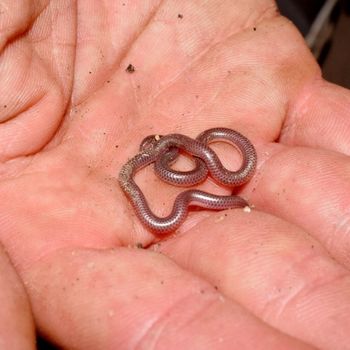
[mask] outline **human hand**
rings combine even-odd
[[[35,329],[29,302],[23,286],[14,269],[6,253],[0,244],[0,292],[1,308],[0,329],[1,333],[0,338],[0,349],[34,349],[35,339]]]
[[[348,140],[350,95],[348,91],[326,83],[321,78],[319,69],[293,26],[279,15],[272,1],[179,1],[173,2],[117,1],[71,1],[31,2],[7,0],[3,32],[0,143],[0,238],[29,294],[36,325],[42,334],[63,348],[76,349],[182,348],[249,349],[349,349],[347,338],[349,319],[349,239],[347,235],[349,204]],[[134,155],[142,138],[149,134],[178,132],[191,136],[216,125],[233,128],[247,135],[257,147],[259,162],[256,176],[241,193],[257,208],[250,213],[236,210],[215,213],[206,211],[192,213],[176,235],[161,243],[141,226],[117,183],[118,171],[127,158]],[[157,214],[167,213],[176,194],[182,190],[165,185],[155,178],[150,168],[136,178]],[[219,154],[226,162],[232,158],[232,148],[218,147]],[[215,192],[221,191],[212,182],[204,186]],[[135,73],[125,71],[130,63],[135,67]],[[30,330],[31,320],[29,315],[24,321]],[[140,244],[148,249],[136,249]]]

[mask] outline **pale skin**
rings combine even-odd
[[[320,349],[350,349],[348,338],[350,326],[350,237],[349,233],[350,191],[350,91],[323,81],[319,68],[293,25],[279,15],[272,0],[160,1],[71,0],[55,1],[3,0],[1,4],[0,169],[1,304],[2,312],[0,327],[1,341],[10,349],[35,349],[35,329],[62,348],[73,349]],[[239,209],[220,212],[194,211],[176,234],[161,242],[141,226],[116,181],[120,166],[136,153],[140,142],[147,134],[179,132],[193,137],[205,130],[219,125],[243,132],[256,146],[259,158],[257,173],[249,184],[238,192],[256,207],[249,213]],[[163,184],[148,167],[136,179],[158,215],[167,213],[180,189]],[[227,166],[238,164],[232,148],[214,146]],[[210,181],[202,187],[213,192],[226,193]],[[135,73],[125,72],[130,63],[135,67]]]

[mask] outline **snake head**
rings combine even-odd
[[[146,137],[142,140],[142,141],[139,148],[140,151],[149,151],[153,150],[163,136],[164,135],[150,135]]]

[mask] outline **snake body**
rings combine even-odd
[[[142,141],[139,153],[128,161],[122,168],[119,174],[119,183],[124,192],[131,202],[138,217],[145,226],[155,234],[162,235],[175,231],[184,221],[188,213],[189,206],[196,206],[209,209],[220,210],[247,206],[249,204],[242,198],[235,195],[224,196],[211,194],[200,190],[190,189],[180,193],[176,198],[171,213],[165,217],[158,217],[151,210],[141,190],[133,178],[136,172],[151,163],[155,163],[155,171],[160,178],[168,183],[179,186],[191,186],[204,181],[208,174],[220,184],[231,187],[239,186],[247,182],[253,175],[256,167],[257,157],[255,148],[247,138],[238,132],[227,128],[214,128],[205,131],[194,139],[181,134],[171,134],[159,137],[152,135],[147,137]],[[241,152],[242,162],[240,169],[236,171],[230,171],[224,167],[216,154],[207,144],[215,141],[225,141],[231,143]],[[186,172],[176,171],[170,168],[171,163],[177,158],[180,149],[193,156],[196,164],[194,169]]]

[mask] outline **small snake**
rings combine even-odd
[[[209,171],[210,176],[220,184],[231,187],[239,186],[247,182],[253,175],[256,167],[257,157],[255,149],[248,139],[236,131],[226,128],[214,128],[205,131],[193,139],[187,136],[179,134],[173,134],[157,137],[153,135],[147,137],[142,141],[139,153],[128,161],[122,168],[119,174],[119,183],[125,194],[130,200],[139,219],[149,230],[158,235],[166,234],[175,231],[184,221],[188,213],[188,207],[191,205],[209,209],[219,210],[249,206],[247,202],[241,197],[234,195],[223,196],[211,194],[203,191],[190,189],[180,193],[176,198],[171,213],[167,216],[162,218],[153,214],[141,190],[132,178],[136,172],[151,163],[155,163],[155,171],[160,178],[170,184],[181,186],[192,186],[205,180]],[[227,141],[233,145],[240,151],[242,158],[242,165],[238,171],[230,171],[225,168],[216,154],[207,144],[214,141]],[[196,168],[186,172],[176,171],[170,168],[170,164],[179,156],[179,148],[195,157]]]

